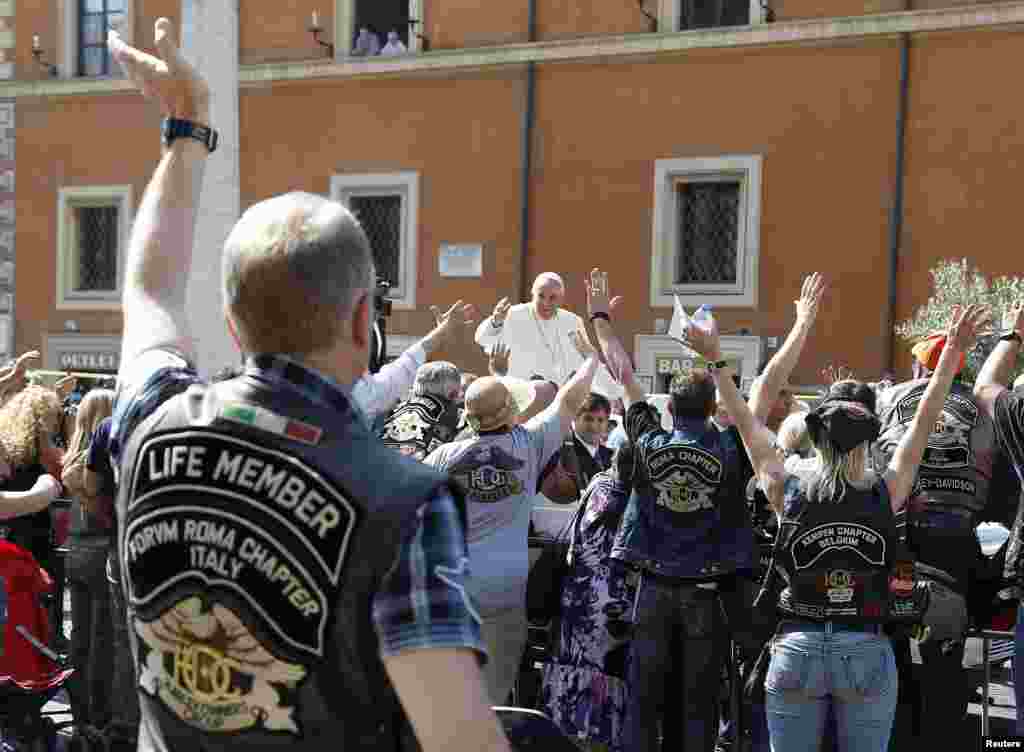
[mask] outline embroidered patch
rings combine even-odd
[[[134,630],[146,652],[139,671],[139,684],[150,696],[160,699],[182,722],[205,732],[235,732],[255,728],[272,732],[285,732],[300,736],[300,729],[293,715],[295,707],[287,702],[308,672],[303,666],[278,659],[254,637],[237,614],[222,604],[205,607],[199,597],[189,597],[179,602],[152,620],[134,619]]]
[[[951,393],[946,397],[940,416],[933,427],[920,467],[924,470],[950,470],[967,468],[973,466],[973,457],[971,434],[979,419],[979,410],[974,402],[962,395]],[[895,405],[896,416],[904,431],[908,430],[927,386],[921,385],[913,389]]]
[[[653,452],[647,461],[647,472],[653,486],[658,492],[657,504],[676,512],[687,513],[714,508],[715,497],[723,477],[722,461],[715,455],[698,447],[671,445]]]
[[[499,446],[492,445],[472,448],[447,470],[465,492],[469,499],[478,503],[494,503],[524,492],[524,482],[517,477],[516,472],[522,470],[526,463],[508,453]]]
[[[250,615],[289,650],[312,656],[322,657],[330,605],[334,601],[357,515],[350,501],[303,461],[220,433],[190,430],[154,436],[143,445],[136,460],[122,552],[129,599],[142,618],[156,618],[152,612],[161,598],[169,593],[226,590],[238,596],[248,605]]]
[[[261,407],[244,403],[229,403],[222,404],[218,414],[221,419],[243,424],[296,441],[312,445],[319,444],[323,434],[322,429],[311,424],[288,418]]]
[[[863,525],[852,523],[829,523],[816,526],[802,533],[793,539],[790,549],[797,570],[809,568],[823,556],[831,552],[846,550],[855,553],[866,562],[879,566],[885,566],[886,540],[873,530]]]

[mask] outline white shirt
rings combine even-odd
[[[426,353],[421,343],[417,343],[408,349],[396,360],[383,366],[376,374],[366,373],[352,388],[351,399],[361,410],[370,423],[379,415],[387,412],[405,396],[412,386],[418,369],[426,361]]]
[[[583,360],[568,336],[575,331],[586,332],[584,323],[578,315],[560,308],[553,318],[545,320],[534,314],[531,303],[513,305],[509,310],[502,328],[495,328],[490,317],[482,321],[476,330],[475,341],[486,350],[499,342],[504,342],[510,349],[508,376],[523,379],[538,375],[559,385],[564,384],[570,375],[582,366]],[[621,386],[615,383],[605,366],[601,365],[594,378],[593,390],[613,400],[621,397],[623,393]]]

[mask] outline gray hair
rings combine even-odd
[[[435,361],[419,366],[412,389],[413,396],[430,395],[447,399],[453,399],[461,389],[461,372],[453,363],[445,361]]]
[[[812,445],[806,423],[807,412],[792,413],[785,418],[780,427],[777,436],[777,442],[780,448],[787,452],[804,452],[810,449]]]
[[[303,356],[332,347],[342,333],[342,323],[349,321],[361,296],[372,291],[375,273],[369,241],[356,218],[341,204],[310,193],[294,192],[266,200],[249,208],[234,226],[225,244],[222,268],[223,295],[226,308],[237,325],[246,350],[255,353],[279,353]]]
[[[536,294],[538,290],[551,283],[555,284],[564,292],[565,286],[561,276],[552,272],[544,272],[537,276],[532,286],[531,290],[532,294]]]

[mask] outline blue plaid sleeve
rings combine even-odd
[[[200,378],[192,365],[181,356],[171,351],[156,349],[142,354],[119,374],[117,393],[111,423],[108,449],[115,465],[119,464],[122,449],[137,426],[156,411],[167,400],[185,391],[190,385],[200,382]]]
[[[415,649],[432,648],[469,648],[485,658],[486,654],[480,632],[481,618],[466,588],[469,575],[469,559],[464,527],[455,501],[447,491],[442,491],[419,509],[419,525],[400,548],[395,564],[387,574],[373,600],[373,619],[384,657]]]

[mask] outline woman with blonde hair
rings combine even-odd
[[[106,562],[111,543],[113,489],[96,485],[88,463],[89,449],[98,426],[112,414],[115,392],[107,389],[92,389],[78,404],[75,429],[66,453],[62,481],[72,501],[68,546],[67,571],[71,600],[72,625],[71,658],[77,670],[71,686],[72,711],[78,735],[87,736],[90,729],[103,727],[110,719],[112,686],[111,656],[113,648],[113,630],[111,600],[106,575]]]
[[[56,563],[51,538],[52,525],[48,507],[54,496],[52,492],[42,493],[53,485],[53,479],[61,476],[62,451],[57,447],[62,423],[62,405],[56,392],[41,386],[30,385],[10,396],[0,407],[0,455],[6,464],[1,490],[8,492],[24,492],[0,498],[0,536],[30,551],[39,563],[56,579],[59,575],[53,568]]]

